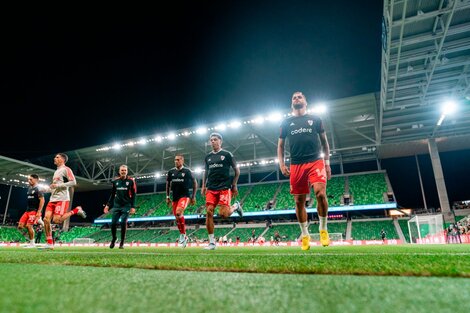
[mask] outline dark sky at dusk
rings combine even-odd
[[[72,15],[52,13],[44,8],[32,15],[17,11],[2,31],[1,96],[2,107],[14,111],[9,115],[16,125],[14,135],[3,137],[0,154],[23,159],[146,135],[161,131],[217,121],[220,114],[245,117],[272,108],[289,108],[292,91],[303,90],[311,102],[316,98],[334,99],[378,91],[380,87],[380,45],[382,1],[337,1],[333,2],[301,1],[247,1],[219,2],[198,1],[185,4],[171,4],[165,9],[114,13],[78,11]],[[32,130],[40,136],[18,144],[18,138],[31,138]]]

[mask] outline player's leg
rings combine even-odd
[[[173,202],[174,213],[177,225],[180,232],[179,245],[181,245],[183,248],[186,247],[187,243],[186,229],[185,225],[184,212],[189,202],[189,197],[184,197],[186,198],[180,198],[177,202]]]
[[[123,249],[126,236],[127,228],[127,224],[130,208],[126,208],[128,209],[123,209],[121,215],[121,220],[120,224],[121,230],[121,238],[120,242],[119,249]]]
[[[53,217],[53,213],[57,204],[57,202],[49,202],[46,208],[44,219],[44,230],[46,238],[46,242],[49,247],[53,247],[52,229],[52,225],[51,225]]]
[[[112,239],[110,244],[110,248],[113,249],[115,245],[115,243],[117,239],[117,224],[121,215],[121,209],[117,208],[113,208],[111,211],[112,215],[111,224],[111,229]]]
[[[18,224],[18,229],[26,238],[25,228],[28,218],[28,212],[25,212],[21,217]]]
[[[61,217],[61,223],[72,216],[73,215],[77,215],[83,217],[81,218],[86,218],[86,214],[84,210],[83,210],[81,206],[78,206],[72,210],[68,212],[65,212]]]
[[[302,250],[310,250],[310,237],[308,229],[308,225],[307,214],[305,206],[307,195],[310,192],[308,180],[308,172],[305,168],[306,164],[295,164],[297,165],[290,164],[290,191],[294,198],[295,203],[295,207],[297,219],[301,230]]]
[[[208,233],[209,241],[209,246],[205,247],[205,249],[210,250],[214,250],[216,246],[214,234],[214,222],[213,218],[214,214],[215,206],[214,204],[207,203],[209,204],[206,204],[206,228]]]
[[[327,227],[328,207],[328,203],[326,193],[326,189],[327,179],[325,167],[323,160],[319,160],[312,163],[308,163],[311,165],[309,169],[309,181],[313,187],[317,201],[317,209],[319,220],[320,241],[323,246],[328,246],[330,243]]]
[[[34,232],[33,225],[31,224],[27,224],[26,226],[28,230],[29,239],[30,241],[30,245],[34,246],[35,244]]]
[[[233,212],[237,211],[237,212],[241,218],[243,215],[243,210],[239,202],[237,201],[233,204],[235,205],[230,205],[231,201],[231,190],[227,189],[228,190],[224,190],[220,191],[219,210],[219,215],[223,218],[227,218],[231,216]]]

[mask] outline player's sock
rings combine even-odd
[[[302,236],[304,236],[309,235],[308,228],[308,222],[302,222],[304,223],[299,223],[301,230]]]
[[[35,240],[33,239],[31,239],[30,242],[31,245],[34,245],[35,244]]]
[[[76,215],[78,213],[79,209],[77,206],[75,209],[71,210],[72,215]]]
[[[179,229],[181,234],[185,234],[186,233],[185,226],[185,221],[184,216],[180,216],[179,221]]]
[[[181,233],[181,224],[179,219],[176,215],[175,218],[176,216],[176,221],[177,227],[180,233]]]
[[[126,234],[127,228],[127,223],[125,222],[126,223],[121,223],[121,237],[120,246],[123,246],[125,241]]]
[[[215,243],[215,239],[214,234],[209,234],[209,242],[211,243]]]
[[[53,243],[52,235],[50,235],[46,237],[47,243],[48,244],[52,245]]]
[[[117,238],[117,234],[116,236],[117,230],[117,225],[111,225],[111,229],[112,239],[115,241]]]
[[[327,230],[327,216],[324,217],[320,216],[319,217],[319,230]]]

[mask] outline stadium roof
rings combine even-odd
[[[469,134],[470,128],[469,109],[470,89],[470,1],[443,1],[433,0],[411,1],[404,0],[400,1],[384,0],[382,64],[378,136],[378,142],[382,145],[420,140],[432,137],[451,137]],[[436,125],[442,115],[441,106],[447,100],[452,100],[460,104],[459,110],[455,116],[447,116],[441,125]]]
[[[470,149],[470,1],[447,1],[427,0],[417,1],[397,0],[384,0],[384,9],[381,84],[381,90],[377,93],[370,93],[326,102],[327,112],[321,115],[324,121],[330,146],[332,163],[340,164],[428,153],[427,139],[435,137],[440,151]],[[120,164],[128,164],[130,174],[149,184],[166,179],[160,175],[174,166],[173,158],[176,153],[184,153],[186,163],[193,169],[203,166],[204,156],[211,150],[208,140],[209,132],[214,131],[222,132],[224,139],[223,147],[233,153],[240,164],[242,174],[276,172],[278,167],[275,161],[280,121],[269,114],[247,117],[236,122],[229,117],[219,123],[210,125],[190,125],[173,133],[148,134],[146,138],[131,138],[119,143],[108,143],[67,152],[70,158],[68,165],[75,171],[80,183],[77,191],[109,188],[109,180],[115,175]],[[32,164],[1,157],[0,183],[23,185],[16,180],[27,180],[23,176],[32,169],[48,176],[52,175],[53,155],[31,160]],[[442,116],[441,103],[452,98],[459,104],[457,114],[447,116],[437,125]],[[280,116],[286,116],[290,104],[286,104],[286,109]],[[316,108],[316,103],[310,103],[308,108]]]

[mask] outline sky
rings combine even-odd
[[[117,13],[86,11],[60,15],[44,8],[29,15],[20,10],[12,15],[6,28],[2,31],[1,94],[2,108],[8,108],[15,134],[2,139],[0,154],[23,159],[76,149],[198,124],[216,122],[219,115],[248,116],[270,108],[289,109],[291,93],[300,89],[313,101],[317,99],[336,99],[380,90],[380,45],[382,1],[322,1],[187,1],[179,1],[165,8],[132,10],[123,8]]]
[[[156,133],[218,121],[223,115],[243,117],[274,109],[287,110],[290,106],[290,97],[294,91],[303,91],[311,103],[317,100],[330,100],[379,91],[380,87],[382,1],[178,1],[155,8],[138,7],[90,8],[58,9],[43,4],[29,13],[21,8],[4,11],[1,27],[2,48],[0,62],[0,101],[5,121],[1,124],[2,136],[0,154],[22,160]],[[417,175],[413,176],[412,188],[397,175],[397,166],[407,163],[412,169],[416,161],[408,159],[400,161],[389,160],[383,162],[404,198],[403,205],[420,205]],[[431,171],[424,156],[425,173]],[[434,195],[433,206],[438,206]],[[429,194],[435,192],[430,185]],[[8,127],[6,120],[14,124]]]

